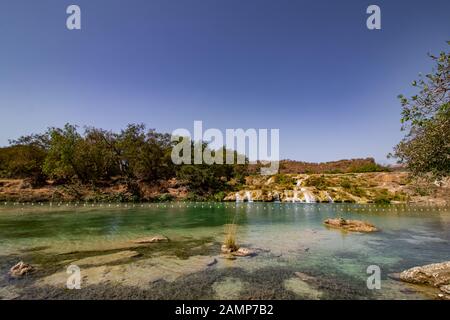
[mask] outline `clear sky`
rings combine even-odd
[[[449,49],[445,41],[450,40],[450,0],[421,1],[301,0],[54,0],[0,0],[0,145],[7,145],[9,139],[25,134],[44,131],[48,126],[62,126],[67,122],[80,125],[92,125],[106,129],[118,130],[130,123],[142,122],[159,131],[170,132],[178,127],[193,130],[193,120],[202,120],[205,128],[280,128],[281,157],[307,161],[322,161],[371,156],[382,162],[402,135],[399,129],[400,106],[396,96],[400,93],[410,93],[410,84],[419,72],[429,72],[431,65],[426,53]],[[66,30],[66,7],[71,4],[80,5],[82,12],[82,31]],[[366,27],[366,9],[371,3],[381,6],[382,30],[369,31]]]

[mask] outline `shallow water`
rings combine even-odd
[[[398,205],[385,206],[342,204],[228,203],[170,203],[137,205],[79,205],[8,205],[0,207],[0,253],[1,263],[0,298],[133,298],[168,299],[189,298],[198,299],[241,298],[296,299],[427,299],[435,297],[436,293],[390,279],[389,275],[414,266],[450,260],[450,212],[448,208],[418,207]],[[256,256],[226,260],[220,253],[220,245],[224,238],[224,225],[233,221],[238,225],[237,234],[238,245],[256,250]],[[348,233],[326,228],[322,221],[331,217],[339,217],[369,221],[380,228],[379,232],[368,234]],[[66,266],[92,260],[81,267],[84,282],[81,290],[65,290]],[[9,267],[20,260],[37,265],[39,271],[21,280],[12,279],[6,276]],[[367,286],[367,268],[371,265],[378,265],[381,271],[381,289],[369,290]],[[172,239],[168,244],[134,245],[132,239],[160,234]],[[116,261],[102,262],[102,256],[114,254],[126,250],[136,251],[140,256]]]

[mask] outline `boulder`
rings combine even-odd
[[[32,273],[35,269],[32,265],[24,263],[25,262],[21,261],[19,262],[11,268],[9,274],[13,277],[18,278],[30,273],[31,271]]]
[[[445,286],[441,286],[440,289],[441,291],[449,295],[450,295],[450,285],[443,285]]]
[[[231,253],[234,255],[240,257],[251,256],[255,254],[254,251],[251,250],[247,248],[242,248],[242,247],[237,250]]]
[[[450,261],[446,261],[448,262],[437,263],[421,266],[411,268],[400,273],[399,279],[403,281],[410,283],[425,285],[437,288],[439,288],[442,293],[437,295],[439,298],[450,299]]]
[[[132,241],[133,243],[140,244],[154,243],[169,242],[169,240],[167,237],[160,235],[155,235],[157,236],[146,237],[137,239]]]
[[[411,268],[400,273],[400,279],[406,282],[418,284],[422,284],[437,287],[441,287],[450,285],[450,261],[438,263],[415,267]]]
[[[237,246],[231,247],[227,245],[223,244],[221,247],[221,252],[224,254],[229,254],[233,252],[238,250],[238,247]]]
[[[364,221],[356,220],[348,220],[341,218],[337,219],[328,219],[324,221],[324,224],[329,227],[342,229],[342,230],[354,232],[374,232],[379,230],[372,224]]]
[[[242,248],[237,247],[231,248],[226,245],[222,245],[221,248],[221,252],[226,255],[238,256],[239,257],[251,256],[255,255],[255,252],[253,250],[246,248],[240,247]]]

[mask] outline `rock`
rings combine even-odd
[[[324,224],[330,227],[334,228],[338,228],[346,231],[359,232],[374,232],[379,230],[374,226],[374,225],[364,221],[356,220],[348,220],[341,218],[337,219],[328,219],[324,221]]]
[[[286,289],[291,291],[297,295],[304,299],[308,299],[317,300],[321,299],[321,298],[323,294],[320,290],[318,290],[311,286],[306,282],[296,277],[284,280],[283,284]]]
[[[132,242],[138,244],[154,243],[169,242],[169,240],[167,237],[160,235],[156,235],[156,236],[140,238],[140,239],[133,240]]]
[[[446,262],[438,263],[415,267],[409,269],[402,272],[401,271],[400,278],[402,281],[411,283],[427,285],[435,287],[444,287],[444,290],[448,288],[450,284],[450,261]]]
[[[238,246],[230,247],[227,245],[223,244],[221,247],[221,252],[225,254],[229,254],[238,250],[240,248],[236,247]]]
[[[400,273],[390,273],[386,276],[389,276],[387,277],[393,280],[400,281],[401,281],[400,277]]]
[[[250,249],[241,247],[241,248],[236,247],[232,248],[231,248],[224,244],[224,245],[221,246],[221,252],[224,254],[234,256],[242,257],[251,256],[255,255],[255,251],[254,251]]]
[[[116,253],[87,257],[73,262],[71,263],[79,266],[90,265],[94,266],[98,265],[102,265],[111,263],[115,263],[115,262],[140,256],[140,253],[139,253],[135,251],[127,250],[125,251],[121,251]]]
[[[19,278],[35,270],[35,268],[29,264],[26,264],[22,261],[20,261],[20,262],[13,266],[10,270],[9,274],[13,277]]]
[[[449,285],[445,285],[440,287],[440,290],[445,293],[450,295],[450,283]]]
[[[163,280],[163,281],[172,282],[191,274],[208,270],[209,266],[214,261],[214,257],[206,256],[191,256],[187,259],[181,259],[172,255],[168,256],[160,255],[149,258],[136,259],[120,264],[93,266],[86,266],[81,269],[82,280],[81,287],[84,288],[94,285],[106,285],[117,284],[118,288],[122,287],[133,287],[148,290],[152,283]],[[39,279],[35,283],[36,287],[45,287],[50,286],[54,287],[65,288],[68,276],[64,267],[63,269],[57,272]],[[117,291],[118,297],[122,294]]]
[[[231,253],[232,249],[227,246],[228,245],[223,244],[221,247],[221,252],[225,254],[227,254]]]
[[[313,281],[314,279],[314,277],[313,277],[301,272],[296,272],[294,273],[300,280],[308,282],[309,281]]]
[[[242,247],[237,250],[231,253],[234,254],[232,255],[243,257],[247,256],[251,256],[255,254],[255,252],[247,248],[242,248]]]
[[[235,256],[232,254],[226,254],[222,257],[225,259],[230,260],[235,260],[237,259],[236,256]]]
[[[9,286],[1,287],[0,290],[0,300],[13,300],[19,298],[20,298],[20,289],[13,285],[11,285]]]
[[[245,283],[244,284],[240,278],[227,277],[222,280],[215,282],[212,286],[212,288],[215,293],[215,298],[222,300],[238,300],[244,287]]]
[[[216,264],[217,264],[218,260],[217,262],[217,259],[214,258],[214,260],[208,263],[207,266],[210,267]]]

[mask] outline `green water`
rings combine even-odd
[[[416,287],[393,280],[389,275],[414,266],[450,260],[450,213],[448,208],[419,207],[395,205],[387,206],[340,204],[214,203],[171,203],[121,206],[111,205],[33,205],[8,205],[0,207],[0,265],[2,276],[0,283],[0,298],[82,298],[217,299],[222,298],[307,299],[432,299],[434,294]],[[132,250],[138,253],[138,257],[106,263],[88,264],[80,269],[86,274],[85,285],[81,290],[64,290],[64,281],[56,281],[58,273],[62,280],[66,266],[83,259],[118,253],[125,250]],[[220,253],[220,245],[224,238],[224,225],[234,220],[238,224],[237,241],[239,245],[255,250],[256,256],[226,260]],[[348,233],[327,229],[322,221],[331,217],[341,217],[368,221],[376,225],[381,231],[370,234]],[[13,279],[7,276],[8,268],[20,260],[39,266],[38,271],[23,279]],[[381,290],[369,290],[366,285],[367,269],[371,265],[378,265],[381,271]],[[172,239],[169,243],[143,245],[134,245],[132,239],[160,234]],[[299,280],[296,271],[305,274],[307,279]]]

